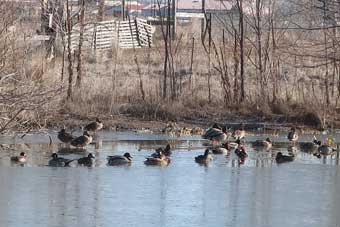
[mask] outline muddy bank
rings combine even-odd
[[[317,128],[302,124],[301,123],[285,121],[280,118],[268,120],[269,119],[261,119],[247,116],[231,115],[229,114],[222,118],[202,118],[193,116],[178,119],[175,121],[154,120],[142,119],[127,115],[99,116],[104,124],[104,129],[116,131],[125,131],[148,130],[155,132],[160,132],[170,124],[176,123],[175,124],[177,128],[193,128],[198,127],[204,129],[209,127],[215,122],[226,126],[227,128],[234,129],[242,128],[251,131],[259,131],[263,130],[270,131],[285,131],[292,127],[296,127],[306,133],[317,133],[323,131]],[[73,116],[66,114],[68,115],[61,115],[54,119],[47,122],[46,126],[48,129],[57,130],[63,127],[73,130],[81,130],[83,126],[94,120],[96,116],[83,117],[77,116]]]

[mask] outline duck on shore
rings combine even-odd
[[[244,138],[246,134],[246,131],[243,129],[238,129],[234,131],[232,135],[234,138],[234,139],[238,139],[240,140]]]
[[[114,166],[115,165],[122,165],[131,164],[132,160],[131,161],[132,157],[129,152],[125,153],[123,154],[125,155],[119,155],[109,156],[107,157],[108,163],[108,165]]]
[[[61,142],[66,143],[70,143],[74,138],[71,134],[66,132],[67,131],[63,128],[64,129],[61,129],[58,133],[57,137]]]
[[[92,142],[92,136],[87,133],[89,132],[85,131],[84,131],[83,135],[76,138],[71,141],[71,145],[75,147],[77,147],[84,148],[84,147]]]
[[[102,121],[100,121],[98,117],[97,117],[95,121],[85,126],[84,130],[87,131],[95,133],[103,128],[103,124]]]
[[[195,158],[195,162],[199,163],[197,164],[202,164],[206,165],[210,163],[209,162],[213,160],[213,158],[211,154],[210,153],[209,149],[206,149],[203,155],[196,156]]]

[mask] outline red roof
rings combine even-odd
[[[145,6],[143,5],[127,5],[127,9],[130,10],[137,10],[135,11],[139,10],[143,10]]]

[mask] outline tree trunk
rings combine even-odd
[[[244,24],[243,5],[243,0],[238,0],[239,4],[239,20],[240,38],[240,73],[241,85],[240,90],[241,88],[240,98],[240,102],[243,102],[245,99],[245,87],[244,82],[245,84],[244,71]]]
[[[71,15],[69,4],[69,0],[66,1],[67,13],[67,22],[66,20],[67,26],[67,41],[68,59],[68,71],[69,75],[67,95],[67,99],[71,99],[72,98],[73,86],[73,65],[72,58],[71,39],[71,35],[72,27]]]
[[[80,19],[80,29],[79,40],[77,56],[78,61],[77,68],[77,72],[76,85],[79,89],[81,87],[82,75],[82,49],[84,38],[84,32],[85,14],[85,0],[81,0],[81,4]]]
[[[99,4],[98,15],[98,21],[104,21],[105,17],[105,0],[100,0]]]

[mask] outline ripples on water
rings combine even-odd
[[[143,164],[144,159],[157,147],[166,143],[165,137],[127,134],[116,134],[104,133],[100,135],[103,140],[102,148],[96,149],[93,145],[88,146],[87,152],[93,152],[96,157],[95,167],[50,168],[46,166],[52,152],[59,149],[58,145],[52,145],[31,143],[13,146],[16,151],[1,151],[0,159],[0,226],[156,226],[302,226],[340,226],[340,170],[335,159],[319,159],[309,154],[298,151],[298,156],[295,162],[279,165],[272,161],[276,151],[288,152],[288,144],[274,148],[273,152],[256,151],[247,143],[249,157],[243,166],[238,167],[234,154],[228,159],[222,155],[214,155],[215,160],[207,167],[197,165],[193,158],[205,150],[197,138],[182,138],[176,141],[171,164],[166,167],[148,167]],[[133,165],[125,167],[106,167],[106,156],[116,154],[122,154],[129,151],[133,157]],[[23,167],[10,163],[9,157],[20,152],[22,150],[28,151],[29,162]],[[68,158],[77,158],[87,155],[85,154],[64,154]],[[45,142],[46,138],[37,138],[37,142]],[[284,141],[283,137],[273,141]]]

